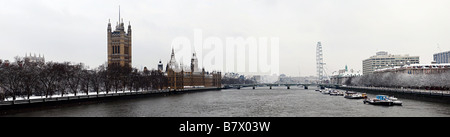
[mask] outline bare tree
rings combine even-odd
[[[58,88],[58,86],[60,86],[61,82],[60,81],[62,76],[61,75],[60,70],[63,70],[63,65],[56,63],[50,62],[43,66],[42,70],[39,74],[39,82],[40,82],[45,93],[45,98],[48,98],[48,96],[52,96]]]
[[[99,77],[101,81],[100,82],[106,92],[106,94],[108,94],[112,87],[111,77],[110,76],[109,71],[106,66],[102,65],[98,67],[98,77]]]
[[[5,98],[12,97],[14,101],[15,100],[17,95],[20,95],[22,83],[23,79],[22,81],[21,72],[22,68],[16,65],[9,65],[11,66],[4,67],[2,70],[2,76],[1,80],[0,85],[3,89],[5,93]]]
[[[151,83],[150,79],[151,81],[150,71],[145,69],[142,74],[142,77],[140,79],[140,83],[142,84],[142,88],[146,90],[147,92],[151,87]]]
[[[114,90],[116,94],[121,86],[120,71],[120,65],[116,64],[109,64],[107,68],[107,79],[111,82],[112,86],[114,89]]]
[[[168,86],[168,78],[161,72],[156,70],[152,70],[150,73],[150,79],[149,84],[151,84],[152,89],[155,89],[162,90],[163,88]]]
[[[430,89],[435,90],[444,89],[448,90],[448,85],[450,85],[450,71],[436,74],[417,74],[395,73],[390,72],[384,73],[377,73],[369,74],[354,78],[350,81],[353,85],[362,86],[366,86],[387,87],[393,87],[398,88],[403,87],[421,89]]]
[[[90,82],[92,89],[93,87],[93,91],[97,93],[98,96],[100,90],[101,84],[101,80],[102,80],[101,76],[100,72],[101,74],[100,68],[95,68],[97,69],[92,70],[90,74],[91,79],[90,77],[89,82]]]
[[[75,96],[77,96],[77,95],[81,81],[83,76],[82,75],[82,64],[76,65],[65,64],[66,69],[64,74],[66,74],[66,78],[67,78],[66,82],[71,92],[74,93]]]
[[[38,66],[37,65],[32,63],[28,63],[23,66],[22,76],[24,92],[25,90],[27,97],[27,99],[30,99],[30,96],[34,94],[32,93],[36,93],[35,91],[40,88],[37,87],[39,83],[38,82],[38,75],[40,70]]]
[[[9,65],[0,65],[0,87],[2,92],[0,95],[0,99],[12,97],[14,101],[18,97],[25,97],[29,100],[32,95],[45,95],[45,99],[55,95],[59,95],[63,96],[68,93],[72,93],[76,96],[81,91],[87,95],[92,90],[98,93],[105,90],[107,94],[114,89],[117,94],[117,90],[127,91],[125,90],[136,91],[154,89],[163,89],[168,86],[168,79],[163,72],[155,70],[150,71],[146,70],[142,72],[135,68],[131,68],[130,66],[121,66],[117,64],[110,64],[106,67],[102,65],[97,68],[90,70],[82,64],[73,65],[68,62],[61,63],[49,62],[45,64],[41,62],[32,62],[29,60],[25,62],[20,57],[16,57],[16,63]],[[252,81],[243,81],[241,82],[252,83]]]
[[[95,71],[91,70],[83,69],[81,71],[81,90],[87,95],[89,95],[90,87],[90,86],[94,84],[91,84],[92,80],[90,80],[95,78],[92,76],[96,76],[94,75]],[[96,85],[97,87],[97,91],[96,91],[98,95],[98,84]]]

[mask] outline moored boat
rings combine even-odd
[[[363,99],[367,97],[365,93],[361,94],[355,92],[351,92],[347,91],[348,92],[345,92],[344,98],[351,99]]]
[[[388,96],[384,95],[377,95],[376,98],[367,98],[363,101],[365,105],[367,103],[374,105],[379,105],[390,106],[394,105],[394,101],[388,99]]]
[[[396,98],[393,96],[389,96],[388,99],[392,101],[393,101],[394,105],[402,105],[402,101],[398,100],[398,98]]]
[[[397,101],[393,101],[393,105],[402,105],[402,101],[396,100]]]
[[[330,94],[330,91],[328,90],[324,90],[320,92],[323,94]]]
[[[344,96],[344,93],[340,91],[336,90],[332,90],[329,94],[332,96]]]

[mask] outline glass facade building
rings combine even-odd
[[[446,52],[437,53],[433,55],[433,60],[438,64],[450,63],[450,51],[446,51]]]
[[[399,67],[411,64],[419,64],[419,56],[399,55],[391,55],[384,51],[379,51],[381,52],[377,52],[375,56],[371,56],[370,58],[363,60],[363,75],[369,74],[374,72],[375,70],[389,68]]]

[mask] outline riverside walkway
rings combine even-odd
[[[96,100],[113,98],[122,97],[143,96],[147,95],[170,94],[184,93],[191,92],[206,91],[215,90],[219,90],[222,88],[193,88],[189,89],[184,89],[176,91],[165,90],[161,90],[139,91],[133,91],[135,92],[127,91],[109,92],[107,95],[106,92],[101,92],[98,94],[95,92],[89,92],[89,94],[80,95],[74,96],[73,94],[69,94],[61,97],[61,95],[54,95],[48,98],[47,98],[40,96],[34,96],[30,97],[30,99],[19,98],[13,101],[12,100],[0,101],[0,109],[4,107],[11,106],[19,105],[32,104],[40,104],[54,102],[54,103],[59,102],[69,102],[89,100]]]
[[[349,90],[366,91],[382,92],[387,93],[407,94],[414,95],[419,95],[431,97],[450,97],[450,91],[446,90],[430,90],[418,89],[400,88],[396,88],[378,87],[370,87],[352,86],[340,86],[339,89]]]

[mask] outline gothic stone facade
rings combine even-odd
[[[118,22],[116,28],[113,32],[111,28],[111,23],[108,23],[107,34],[108,60],[108,64],[119,64],[122,66],[129,65],[127,66],[132,66],[132,34],[131,25],[128,25],[128,29],[126,33],[124,26],[124,23],[119,21],[119,24]]]
[[[190,68],[183,68],[182,64],[179,67],[175,60],[175,56],[173,50],[172,51],[172,56],[170,61],[167,65],[166,68],[166,72],[168,79],[168,88],[172,90],[180,90],[185,88],[208,87],[212,87],[221,88],[221,72],[205,72],[205,69],[201,69],[201,72],[198,68],[198,61],[194,52]]]

